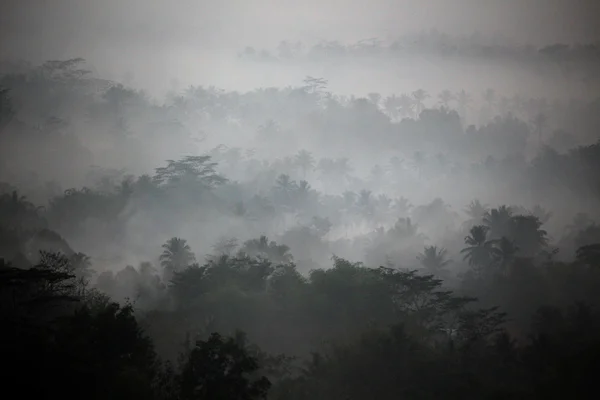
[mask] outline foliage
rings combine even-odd
[[[212,399],[217,398],[227,400],[241,400],[264,399],[271,385],[267,377],[252,377],[260,369],[257,360],[248,354],[243,344],[234,338],[223,339],[219,334],[214,333],[205,341],[198,341],[189,354],[183,366],[179,377],[180,381],[180,399]]]
[[[599,199],[598,164],[597,118],[600,103],[581,100],[552,104],[543,99],[508,98],[488,87],[479,98],[464,90],[431,93],[419,88],[387,96],[373,92],[361,98],[340,96],[329,91],[327,79],[308,76],[299,87],[259,89],[244,93],[194,86],[161,102],[129,87],[95,78],[80,58],[29,67],[0,77],[0,179],[0,226],[0,349],[9,368],[6,389],[27,397],[178,399],[481,398],[547,398],[576,396],[593,386],[598,359],[600,263],[600,227],[594,220]],[[375,40],[348,45],[324,42],[309,51],[310,58],[404,54],[411,42],[386,46]],[[532,51],[480,46],[465,47],[500,60],[499,50],[547,62],[565,53],[575,59],[593,50],[560,46]],[[287,44],[279,49],[289,62],[302,50]],[[563,148],[551,148],[553,136],[570,138]],[[468,202],[463,218],[454,210]],[[445,51],[456,54],[467,50],[450,46]],[[155,169],[155,159],[167,159],[166,165]],[[569,133],[552,135],[551,129],[569,129]],[[470,126],[473,110],[481,122]],[[89,167],[91,160],[111,169]]]

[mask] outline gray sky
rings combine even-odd
[[[6,54],[15,52],[26,55],[93,52],[96,47],[157,46],[226,46],[241,46],[254,43],[269,44],[284,39],[313,39],[321,38],[349,40],[434,28],[449,33],[500,33],[520,41],[536,43],[562,41],[600,40],[600,26],[594,23],[600,15],[600,1],[592,0],[327,0],[195,0],[1,0],[0,5],[1,50]]]
[[[139,84],[159,83],[164,87],[173,76],[185,81],[197,80],[199,76],[220,86],[240,77],[240,71],[232,69],[231,55],[247,45],[273,48],[280,40],[300,40],[310,43],[323,39],[353,41],[377,36],[381,38],[432,29],[451,34],[470,34],[478,31],[488,35],[499,34],[519,42],[538,44],[547,44],[555,42],[600,41],[600,24],[594,24],[600,15],[600,0],[293,0],[0,0],[0,58],[16,57],[38,62],[84,56],[101,73],[114,79],[129,71],[134,71]],[[256,74],[250,83],[258,84]]]

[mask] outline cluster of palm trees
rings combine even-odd
[[[559,108],[558,104],[551,105],[544,99],[524,99],[519,96],[507,97],[498,95],[494,89],[489,88],[482,92],[479,102],[482,106],[478,109],[474,109],[475,97],[463,89],[455,93],[447,89],[440,91],[437,96],[437,100],[432,102],[427,107],[426,100],[431,99],[431,95],[423,89],[418,89],[409,94],[392,95],[384,98],[381,104],[382,110],[394,121],[398,121],[404,118],[418,118],[423,110],[429,107],[441,107],[448,110],[456,110],[462,118],[463,123],[469,122],[475,122],[470,111],[474,111],[475,115],[479,115],[477,120],[481,125],[488,122],[497,116],[515,115],[525,119],[529,124],[533,132],[538,138],[540,145],[548,123],[548,115],[554,112]],[[372,93],[369,97],[374,104],[380,105],[378,94]]]
[[[542,223],[539,218],[534,215],[514,215],[510,207],[501,206],[485,212],[482,220],[483,224],[472,226],[469,231],[469,235],[465,237],[466,248],[461,251],[470,266],[482,269],[497,266],[501,271],[505,270],[517,255],[524,257],[536,257],[548,244],[547,232],[541,228]]]
[[[542,222],[534,215],[515,214],[511,208],[506,206],[490,209],[484,206],[479,201],[473,201],[468,209],[470,213],[477,216],[478,221],[466,221],[468,233],[464,240],[466,247],[460,251],[472,272],[480,277],[499,272],[506,274],[515,260],[536,258],[553,252],[547,250],[548,241],[547,232],[541,228]],[[174,272],[181,271],[195,262],[195,256],[186,240],[174,237],[164,244],[160,260],[167,281],[172,277]],[[271,241],[264,235],[256,239],[247,240],[239,249],[238,254],[268,259],[276,265],[291,263],[293,259],[288,246]],[[424,273],[430,274],[447,279],[452,277],[447,267],[454,262],[448,258],[448,250],[434,245],[427,245],[416,257]],[[412,223],[410,218],[400,218],[392,228],[385,234],[393,239],[397,244],[408,240],[413,243],[422,242],[424,238],[418,231],[418,226]],[[214,247],[217,255],[233,255],[232,251],[237,247],[237,242],[230,240]],[[593,255],[596,250],[593,246],[580,257]],[[375,249],[384,250],[376,245]],[[481,224],[471,225],[476,222]],[[415,242],[414,238],[420,238]]]

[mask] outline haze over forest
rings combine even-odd
[[[600,3],[591,1],[352,1],[115,1],[7,1],[0,5],[0,306],[2,353],[13,370],[6,379],[25,395],[55,395],[65,398],[274,399],[585,398],[595,385],[592,371],[600,365],[600,320],[597,291],[600,287],[600,69]]]

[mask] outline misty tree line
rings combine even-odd
[[[566,44],[562,43],[540,46],[512,43],[507,42],[499,38],[486,38],[478,35],[464,36],[453,36],[433,30],[428,32],[422,32],[393,39],[383,40],[379,38],[370,38],[347,44],[337,41],[327,40],[311,45],[300,42],[281,41],[275,50],[257,49],[248,45],[238,56],[257,61],[285,61],[306,59],[319,62],[343,59],[350,61],[363,58],[384,57],[399,59],[423,55],[433,55],[448,59],[481,59],[493,62],[514,62],[538,68],[549,65],[560,67],[565,76],[572,76],[577,69],[589,68],[600,60],[600,53],[598,43]]]
[[[520,239],[534,253],[547,245],[536,217],[512,216],[507,207],[486,211],[479,225],[471,226],[462,252],[469,267],[452,291],[440,278],[451,272],[445,250],[427,246],[417,258],[422,268],[410,271],[393,265],[376,268],[334,257],[333,267],[313,269],[307,276],[298,271],[288,247],[262,237],[245,242],[237,252],[235,243],[222,243],[200,264],[184,238],[170,238],[163,246],[157,262],[125,267],[116,274],[106,272],[94,277],[90,257],[74,252],[58,234],[47,229],[26,231],[21,225],[3,228],[3,256],[7,250],[23,250],[2,266],[3,350],[12,367],[11,383],[34,378],[46,391],[68,396],[159,398],[265,398],[350,398],[408,396],[459,398],[492,395],[503,397],[530,395],[537,397],[572,395],[574,390],[591,390],[591,372],[597,363],[598,316],[583,302],[597,306],[599,244],[581,247],[574,262],[557,262],[549,255],[520,253],[513,241]],[[40,210],[13,194],[2,197],[23,221],[30,222]],[[396,242],[411,236],[411,228],[401,223],[393,232]],[[129,294],[135,303],[118,306],[104,292],[118,299]],[[530,223],[534,227],[529,238],[518,237]],[[73,384],[60,383],[63,376],[69,376]],[[472,203],[471,211],[481,211],[480,204]],[[21,392],[34,394],[37,386]],[[246,337],[261,347],[248,345]],[[223,337],[210,332],[221,332],[231,337]],[[480,293],[480,302],[471,296]]]
[[[463,127],[460,113],[413,104],[410,115],[392,116],[381,98],[342,99],[326,92],[325,80],[308,78],[301,88],[265,89],[243,94],[196,87],[159,105],[136,91],[93,78],[75,59],[4,76],[1,102],[2,178],[0,202],[0,291],[2,310],[2,353],[11,369],[6,383],[24,395],[107,398],[232,399],[496,398],[581,398],[593,393],[593,372],[598,365],[598,288],[600,284],[600,226],[595,222],[598,199],[598,144],[592,144],[593,104],[582,103],[565,113],[582,117],[563,146],[554,147],[544,131],[542,148],[536,131],[518,116],[495,116],[481,126]],[[294,141],[302,130],[309,139],[299,149]],[[240,145],[210,146],[210,142],[224,143],[238,137]],[[90,169],[91,160],[103,160],[103,167]],[[192,127],[201,127],[207,131],[196,137]],[[64,182],[80,183],[64,191]]]
[[[442,92],[437,97],[422,90],[385,97],[374,93],[367,98],[336,96],[326,91],[326,81],[309,77],[301,87],[259,89],[248,93],[226,92],[213,88],[192,87],[163,103],[150,99],[142,93],[92,76],[82,65],[82,59],[47,63],[40,67],[12,66],[2,79],[2,123],[5,141],[2,157],[5,164],[19,164],[14,154],[35,150],[31,143],[39,143],[57,158],[69,157],[62,162],[53,162],[52,168],[36,164],[43,154],[32,156],[28,168],[12,168],[10,180],[27,181],[39,179],[35,186],[67,176],[72,177],[69,186],[82,184],[90,164],[114,166],[138,173],[146,173],[164,160],[180,158],[182,154],[205,152],[207,147],[225,144],[230,148],[239,147],[260,157],[270,159],[291,156],[303,147],[312,151],[327,148],[330,152],[318,154],[318,158],[342,158],[352,154],[352,161],[384,167],[384,158],[414,159],[411,168],[426,158],[441,162],[443,169],[465,170],[491,156],[495,159],[509,159],[525,154],[528,159],[545,144],[562,153],[576,146],[594,143],[598,125],[598,103],[574,99],[567,101],[551,101],[542,99],[504,98],[491,89],[483,92],[481,109],[473,108],[477,94]],[[483,122],[478,126],[461,126],[473,115]],[[458,115],[446,107],[456,108]],[[428,108],[440,105],[444,109]],[[73,166],[82,172],[75,173]]]

